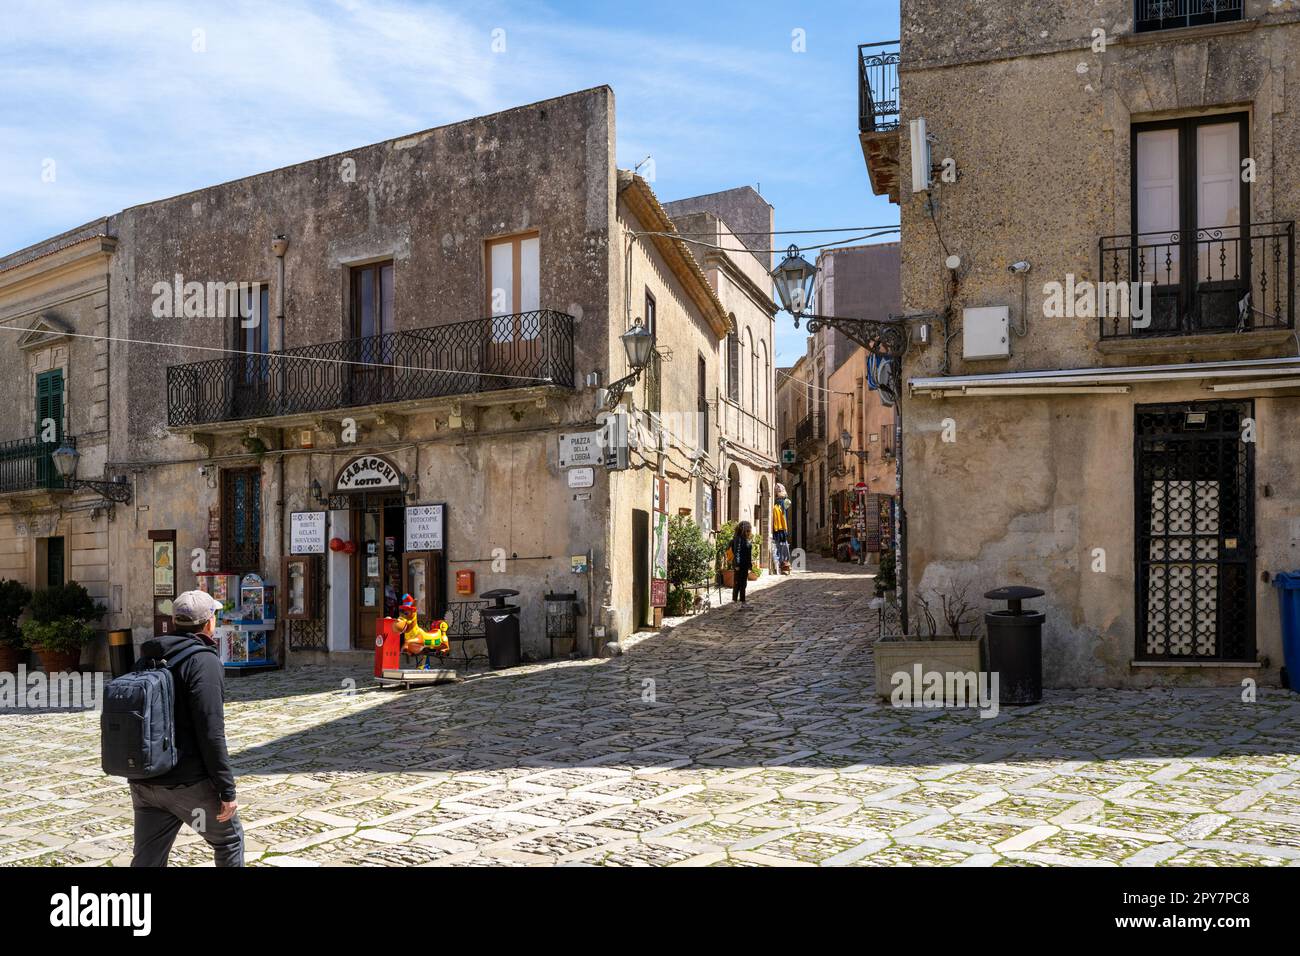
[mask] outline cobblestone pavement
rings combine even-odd
[[[317,667],[230,681],[227,715],[251,862],[257,865],[898,865],[1300,865],[1300,697],[1265,689],[1256,703],[1242,703],[1237,691],[1051,691],[1043,703],[982,719],[969,710],[897,710],[873,701],[867,579],[857,570],[827,562],[754,594],[750,609],[724,607],[632,644],[621,659],[537,664],[440,688],[400,693],[370,689],[364,671]],[[98,717],[93,713],[0,714],[0,865],[124,865],[131,849],[131,806],[125,786],[98,771]],[[173,852],[173,865],[211,864],[207,847],[186,829]]]

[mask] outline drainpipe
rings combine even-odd
[[[283,351],[285,339],[285,265],[284,258],[288,244],[287,236],[280,234],[273,237],[272,250],[276,258],[276,288],[275,307],[276,319],[270,330],[270,352]],[[285,455],[277,455],[277,501],[279,517],[279,553],[276,557],[282,559],[288,551],[288,533]],[[281,637],[283,666],[288,667],[290,653],[289,624],[286,619]],[[281,404],[283,383],[282,378],[274,383],[277,407]],[[283,602],[287,597],[287,582],[280,581],[280,585]],[[283,431],[281,431],[281,445],[283,445]]]
[[[270,243],[270,250],[276,254],[276,322],[270,328],[270,351],[276,352],[282,351],[285,346],[285,253],[289,248],[289,238],[278,234]],[[279,401],[283,387],[282,377],[276,384],[276,405],[282,405]]]

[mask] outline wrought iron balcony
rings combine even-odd
[[[1243,15],[1243,0],[1136,0],[1135,11],[1135,31],[1143,32],[1242,20]]]
[[[1286,221],[1202,229],[1186,233],[1145,233],[1100,238],[1100,279],[1108,301],[1097,303],[1100,338],[1182,335],[1295,328],[1295,223]],[[1149,283],[1148,291],[1140,291],[1143,283]]]
[[[825,437],[824,417],[821,412],[816,411],[801,419],[796,428],[795,440],[797,448],[803,448]]]
[[[862,133],[890,131],[899,126],[899,84],[898,71],[900,59],[899,40],[858,45],[859,103],[859,128]]]
[[[0,493],[62,489],[66,486],[54,465],[50,454],[62,445],[76,447],[75,437],[63,436],[60,440],[53,442],[43,442],[38,438],[22,439],[0,443]]]
[[[168,367],[168,424],[173,427],[266,418],[343,408],[476,393],[549,384],[572,388],[574,379],[573,318],[565,313],[543,310],[287,349],[280,352],[239,356]]]

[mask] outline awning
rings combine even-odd
[[[1134,384],[1188,380],[1207,380],[1216,382],[1206,387],[1215,391],[1246,391],[1256,388],[1281,388],[1300,387],[1300,356],[1268,359],[1240,360],[1197,363],[1031,371],[908,379],[911,395],[929,395],[935,398],[1022,395],[1067,395],[1127,393]]]

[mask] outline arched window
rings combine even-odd
[[[762,361],[762,380],[760,385],[762,397],[762,417],[765,422],[771,422],[771,410],[770,406],[772,391],[771,370],[767,344],[765,338],[761,341]]]

